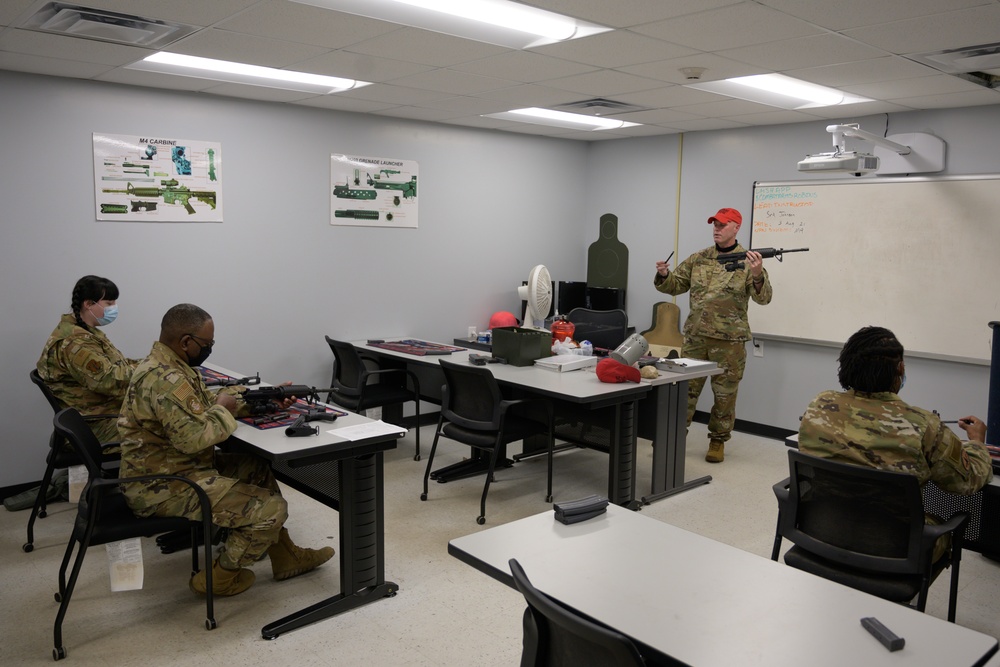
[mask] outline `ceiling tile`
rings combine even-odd
[[[558,78],[593,71],[595,67],[527,51],[510,51],[498,55],[455,65],[449,68],[481,75],[524,82],[534,82]]]
[[[844,86],[841,90],[874,99],[889,100],[901,98],[950,93],[966,92],[978,89],[978,85],[951,75],[941,74],[937,75],[890,81]]]
[[[327,50],[321,47],[214,29],[205,29],[169,46],[166,51],[195,56],[250,64],[275,68],[283,68],[303,60],[318,56]]]
[[[392,33],[372,38],[346,48],[350,52],[381,56],[395,56],[430,66],[446,67],[503,53],[509,50],[502,47],[413,28],[404,28]]]
[[[349,52],[340,50],[328,52],[322,55],[296,63],[295,69],[305,72],[356,79],[375,83],[390,81],[433,69],[431,66],[405,61]]]
[[[10,29],[0,33],[0,51],[10,51],[33,55],[50,57],[57,55],[61,59],[118,66],[131,63],[153,54],[152,50],[136,47],[52,34],[16,29]]]
[[[101,64],[55,58],[22,53],[8,52],[0,50],[0,69],[46,75],[79,78],[93,78],[109,70],[109,66]]]
[[[393,103],[398,105],[417,104],[428,101],[448,97],[449,94],[436,91],[429,91],[388,84],[375,84],[340,93],[341,96],[381,102]]]
[[[671,126],[682,131],[699,131],[740,128],[749,126],[749,124],[723,119],[714,118],[710,119],[701,119],[685,121],[680,121],[672,124]]]
[[[137,86],[177,90],[198,91],[209,88],[218,84],[218,82],[209,80],[154,72],[117,68],[95,78],[102,81]]]
[[[756,113],[742,114],[722,117],[723,118],[752,125],[765,125],[807,122],[817,120],[817,116],[797,111],[787,110],[782,109]]]
[[[684,2],[668,2],[658,0],[519,0],[525,4],[611,27],[622,28],[648,22],[652,22],[738,3],[743,0],[684,0]]]
[[[618,68],[621,71],[645,77],[676,84],[689,83],[687,76],[681,72],[681,68],[694,67],[705,68],[700,80],[705,81],[712,81],[767,72],[762,68],[723,57],[712,53],[698,53],[685,57]]]
[[[394,84],[403,86],[451,93],[455,95],[473,94],[495,89],[509,87],[517,82],[477,75],[450,69],[443,68],[423,72],[394,80]]]
[[[1000,103],[1000,91],[983,88],[963,92],[920,96],[911,98],[904,98],[892,100],[896,103],[919,109],[951,108],[958,107],[987,105]]]
[[[373,114],[380,115],[388,115],[394,117],[419,120],[438,121],[456,117],[462,114],[445,110],[433,109],[423,107],[405,106],[400,106],[384,111],[374,111]]]
[[[539,53],[599,67],[613,68],[690,55],[696,50],[627,31],[621,30],[539,47],[532,51]]]
[[[760,5],[748,2],[660,22],[647,24],[631,29],[637,32],[702,51],[717,51],[812,34],[817,34],[821,31],[805,22]]]
[[[782,72],[790,69],[824,65],[845,63],[887,56],[888,54],[883,51],[834,34],[823,34],[772,42],[734,49],[719,51],[718,55],[737,61],[748,63],[776,72]]]
[[[946,4],[939,0],[879,0],[875,3],[871,0],[838,0],[834,2],[821,2],[797,0],[758,0],[762,4],[817,25],[833,30],[839,30],[940,13],[944,3],[949,10],[982,5],[984,0],[947,0]]]
[[[843,33],[860,41],[896,54],[906,54],[963,47],[995,42],[1000,38],[1000,4],[991,2],[991,5],[950,12],[946,15],[928,16],[850,30]]]
[[[14,25],[16,19],[23,13],[27,11],[30,6],[34,4],[37,0],[4,0],[0,5],[0,26]]]
[[[350,98],[337,94],[323,95],[305,99],[295,102],[296,105],[325,109],[362,113],[366,113],[391,108],[397,105],[354,98]]]
[[[533,84],[524,84],[482,93],[479,97],[505,102],[512,108],[533,107],[551,107],[558,106],[579,100],[579,94],[569,91]]]
[[[164,0],[80,0],[68,4],[76,4],[95,9],[100,9],[147,18],[173,21],[198,26],[209,26],[233,14],[241,11],[259,2],[259,0]]]
[[[217,27],[224,30],[337,49],[400,30],[400,25],[283,0],[269,0],[220,23]]]
[[[545,82],[547,86],[588,95],[605,97],[662,87],[662,82],[632,75],[605,70],[598,71],[551,80]]]
[[[276,102],[291,102],[303,100],[315,97],[314,93],[296,91],[233,83],[225,83],[211,82],[215,84],[200,91],[204,93],[248,99]]]
[[[931,75],[935,70],[898,56],[886,57],[826,66],[787,70],[785,74],[807,81],[833,87],[841,86]]]

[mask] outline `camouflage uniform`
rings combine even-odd
[[[799,451],[822,458],[873,468],[913,474],[919,478],[921,485],[930,480],[946,491],[970,496],[991,481],[993,475],[991,459],[983,444],[975,441],[964,443],[934,413],[906,404],[894,392],[859,393],[852,390],[841,392],[831,390],[820,393],[812,402],[800,422]],[[936,562],[950,547],[950,536],[945,535],[936,542],[932,557]],[[929,524],[940,524],[939,518],[929,514],[924,517]]]
[[[751,336],[747,315],[748,304],[751,297],[757,304],[766,305],[772,300],[772,288],[765,269],[759,294],[753,286],[752,273],[745,267],[729,273],[717,260],[718,248],[712,246],[690,256],[665,277],[656,273],[654,285],[658,291],[673,295],[690,291],[690,311],[683,329],[684,338],[682,357],[715,361],[725,372],[710,379],[715,400],[710,415],[708,426],[710,440],[724,442],[730,439],[733,428],[738,387],[744,373],[746,356],[745,343]],[[691,424],[706,378],[689,380],[687,426]],[[746,252],[738,243],[730,252]]]
[[[195,481],[206,491],[212,504],[212,516],[214,524],[231,529],[219,564],[230,570],[248,566],[260,559],[278,539],[280,529],[287,517],[287,506],[267,463],[253,456],[215,453],[215,445],[224,441],[237,429],[236,419],[223,407],[215,404],[215,396],[208,391],[199,375],[164,344],[156,342],[149,356],[136,368],[124,402],[118,426],[122,440],[121,477],[161,474],[180,475]],[[138,516],[184,516],[195,519],[201,518],[196,494],[184,483],[171,481],[129,484],[125,488],[126,501]]]
[[[126,358],[98,328],[81,327],[73,314],[65,314],[47,341],[36,366],[41,378],[60,402],[66,406],[75,408],[83,415],[114,415],[105,419],[89,421],[91,428],[101,442],[118,441],[117,419],[131,375],[138,361]]]
[[[983,444],[973,441],[964,443],[933,413],[907,404],[891,391],[866,394],[853,391],[838,392],[824,391],[813,400],[802,419],[799,434],[799,450],[814,456],[879,469],[910,473],[917,476],[922,484],[930,480],[946,491],[966,495],[977,492],[992,479],[991,459]]]

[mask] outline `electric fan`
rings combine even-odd
[[[524,327],[544,330],[544,321],[552,305],[552,285],[550,273],[544,265],[537,265],[530,272],[527,285],[518,287],[519,298],[527,302],[527,311],[525,315]]]

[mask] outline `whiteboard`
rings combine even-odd
[[[750,322],[755,336],[840,345],[854,332],[867,325],[885,326],[894,332],[909,354],[979,364],[989,364],[992,333],[987,322],[1000,319],[1000,174],[945,178],[910,178],[754,183],[751,248],[810,248],[808,253],[787,254],[781,264],[775,259],[764,259],[774,291],[773,301],[766,306],[750,303]]]

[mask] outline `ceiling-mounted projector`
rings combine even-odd
[[[837,152],[809,155],[803,160],[798,162],[798,171],[850,172],[858,176],[864,173],[870,173],[879,169],[879,158],[870,154],[854,152]]]

